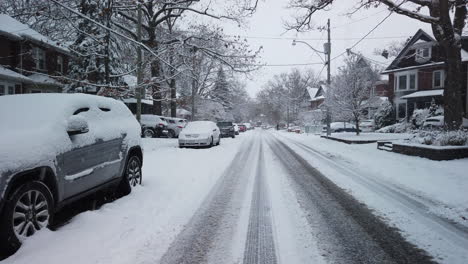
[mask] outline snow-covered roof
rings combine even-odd
[[[176,115],[191,115],[191,112],[187,110],[183,109],[177,109],[176,111]]]
[[[322,95],[323,96],[319,96],[311,99],[312,102],[322,100],[326,98]]]
[[[308,86],[307,91],[311,99],[309,100],[312,100],[316,95],[319,89],[320,88],[315,88],[309,87]]]
[[[27,83],[31,83],[32,81],[31,79],[23,75],[9,69],[0,66],[0,79],[5,79],[10,80],[23,82]]]
[[[27,77],[30,79],[35,83],[37,84],[41,84],[58,86],[62,86],[63,84],[56,80],[45,74],[42,74],[36,73],[29,76]]]
[[[433,90],[430,90],[420,91],[406,95],[401,97],[401,99],[405,99],[423,97],[442,96],[443,96],[444,90],[442,89],[437,89]]]
[[[137,99],[135,98],[127,98],[122,100],[124,101],[122,102],[127,103],[137,103]],[[153,105],[153,101],[148,99],[143,99],[141,100],[142,104]]]
[[[24,24],[9,16],[5,14],[0,14],[0,34],[12,39],[16,40],[20,40],[27,39],[31,41],[44,44],[49,46],[55,49],[65,53],[69,53],[69,50],[65,47],[51,40],[47,37],[32,29],[28,25]]]
[[[124,82],[130,87],[136,87],[138,83],[137,82],[137,77],[132,75],[127,75],[129,74],[122,76]]]

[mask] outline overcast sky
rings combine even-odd
[[[245,36],[253,48],[263,47],[260,63],[273,64],[300,64],[321,62],[320,58],[306,45],[300,44],[292,46],[292,38],[304,40],[316,48],[322,50],[323,44],[326,40],[326,32],[313,31],[305,33],[287,32],[284,27],[284,21],[291,19],[292,10],[286,8],[288,0],[269,0],[260,2],[257,12],[249,19],[246,28],[240,28],[230,23],[225,23],[224,32],[228,34]],[[383,6],[359,11],[350,17],[345,14],[353,10],[353,6],[358,1],[348,0],[337,0],[330,10],[317,13],[313,16],[314,23],[320,25],[326,25],[327,18],[331,18],[332,58],[341,53],[354,44],[388,15],[389,11]],[[378,27],[378,28],[357,46],[353,50],[373,59],[385,62],[384,58],[373,54],[375,49],[384,47],[393,41],[404,41],[407,37],[411,36],[420,28],[432,35],[430,25],[397,14],[393,14]],[[254,97],[264,84],[276,74],[291,70],[293,66],[262,67],[260,71],[253,74],[254,78],[247,81],[247,88],[250,95]],[[332,61],[332,75],[336,70],[343,62],[343,56]],[[294,66],[298,68],[311,68],[318,74],[324,65],[311,65],[309,66]],[[321,74],[322,78],[326,78],[326,69]]]

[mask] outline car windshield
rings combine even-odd
[[[208,131],[212,129],[212,124],[211,122],[203,121],[194,121],[196,122],[192,122],[188,123],[184,130],[187,131],[204,131],[202,130]]]
[[[224,127],[233,126],[233,123],[231,122],[217,122],[217,126],[220,127]]]

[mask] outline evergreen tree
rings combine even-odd
[[[232,103],[232,94],[233,96],[232,90],[229,83],[228,83],[226,75],[222,67],[220,67],[218,71],[216,79],[211,95],[212,99],[219,103],[227,110],[231,110],[233,106]]]

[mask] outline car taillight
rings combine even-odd
[[[164,124],[160,123],[159,125],[160,127],[164,127]]]
[[[183,128],[183,126],[176,126],[179,128]]]

